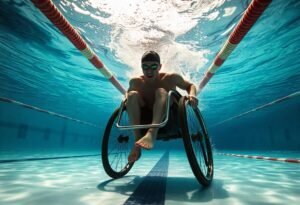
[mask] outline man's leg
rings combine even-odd
[[[163,119],[165,115],[166,109],[166,105],[168,94],[166,90],[162,88],[158,88],[155,93],[155,101],[153,107],[153,113],[152,124],[160,124]],[[152,149],[156,138],[157,134],[159,128],[150,128],[147,132],[145,136],[136,142],[136,145],[146,149]]]
[[[130,91],[128,94],[128,96],[126,106],[130,122],[133,125],[140,124],[140,117],[141,107],[142,107],[144,103],[141,97],[137,91]],[[135,145],[134,145],[128,157],[128,161],[131,162],[138,160],[141,154],[141,151],[139,147]],[[135,142],[139,140],[141,137],[140,130],[134,130],[134,134]]]

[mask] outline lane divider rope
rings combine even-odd
[[[261,156],[244,155],[239,154],[235,154],[219,153],[215,153],[219,155],[229,156],[240,157],[244,158],[259,159],[265,160],[278,161],[292,163],[300,163],[300,159],[284,158],[267,157]]]
[[[271,2],[273,0],[253,0],[248,7],[237,25],[227,40],[222,48],[216,56],[213,62],[208,69],[200,83],[197,90],[197,93],[199,93],[213,76],[221,65],[223,64],[228,57],[233,51],[255,23],[257,20],[262,14]]]
[[[106,78],[123,94],[125,94],[126,90],[109,70],[104,65],[98,57],[92,50],[85,41],[80,35],[77,30],[73,28],[73,27],[53,3],[51,0],[31,0],[36,7],[62,32],[71,42],[75,46],[102,74]]]
[[[75,158],[80,158],[96,156],[100,156],[100,154],[94,154],[92,155],[87,155],[71,156],[67,156],[55,157],[51,157],[35,158],[30,158],[18,159],[14,159],[0,160],[0,164],[7,163],[17,162],[32,161],[50,160],[56,159],[60,159]]]
[[[262,109],[273,105],[276,104],[277,104],[290,99],[294,97],[300,96],[300,91],[298,91],[296,92],[291,94],[287,96],[280,98],[276,100],[263,105],[250,110],[240,114],[217,123],[209,127],[214,127],[222,124],[226,122],[230,121],[234,119],[236,119],[248,114]]]
[[[76,122],[82,124],[98,128],[102,128],[101,127],[89,122],[88,122],[73,118],[60,114],[46,110],[30,105],[20,102],[7,98],[3,97],[0,97],[0,101],[7,103],[15,104],[16,105],[29,109],[44,113],[61,118]]]

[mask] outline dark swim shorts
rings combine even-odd
[[[153,111],[151,108],[146,107],[142,107],[141,110],[141,124],[150,124],[152,123]],[[170,118],[172,119],[173,116],[176,116],[177,118],[178,108],[178,102],[176,101],[174,101],[170,108]]]
[[[142,107],[141,110],[141,124],[150,124],[152,123],[153,111],[153,110],[147,107]]]

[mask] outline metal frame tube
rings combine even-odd
[[[125,103],[127,99],[123,100],[120,106],[120,107],[116,124],[116,127],[120,129],[121,130],[129,130],[142,129],[155,128],[159,128],[164,127],[167,123],[169,119],[170,105],[171,96],[174,95],[174,97],[177,93],[176,91],[172,90],[168,92],[168,96],[166,108],[166,117],[164,121],[158,124],[154,124],[136,125],[120,125],[120,121],[122,116],[122,113],[124,109]]]

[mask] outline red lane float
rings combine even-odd
[[[0,97],[0,101],[7,103],[15,104],[16,105],[29,109],[44,113],[61,118],[68,120],[70,120],[78,123],[83,124],[94,127],[99,128],[101,128],[100,127],[92,123],[80,120],[73,118],[60,114],[46,110],[33,106],[16,101],[8,98]]]
[[[198,87],[198,93],[200,92],[212,77],[217,70],[224,62],[236,47],[251,28],[254,24],[271,2],[273,0],[253,0],[246,10],[244,14],[238,24],[235,28],[222,48],[217,55],[205,74]]]
[[[103,64],[101,61],[86,43],[82,37],[79,34],[56,7],[51,0],[31,0],[36,7],[39,8],[42,13],[61,31],[72,43],[77,49],[79,49],[84,56],[101,72],[103,76],[109,80],[122,94],[123,94],[127,93],[125,89],[113,75]]]
[[[218,153],[217,154],[226,156],[230,156],[246,158],[259,159],[275,161],[278,161],[292,163],[300,163],[300,159],[296,159],[284,158],[266,157],[262,156],[256,156],[246,155],[234,154]]]

